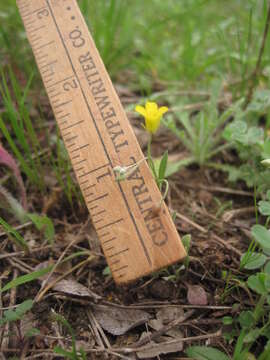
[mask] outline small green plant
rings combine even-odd
[[[68,359],[75,360],[86,360],[87,358],[85,351],[81,348],[78,351],[76,347],[76,342],[75,333],[72,327],[66,319],[61,315],[54,313],[53,314],[53,319],[60,323],[62,326],[66,328],[68,332],[71,336],[71,345],[72,347],[71,351],[63,349],[61,346],[57,346],[53,348],[55,353],[63,356]]]
[[[162,116],[168,111],[167,107],[163,106],[159,108],[155,102],[147,102],[145,107],[137,105],[135,109],[139,114],[143,116],[145,120],[145,124],[142,125],[149,135],[149,138],[147,148],[147,157],[142,159],[136,163],[132,164],[128,166],[117,166],[113,169],[117,175],[117,180],[120,181],[124,180],[130,176],[144,160],[147,160],[149,166],[151,170],[156,183],[162,193],[163,188],[163,184],[165,187],[161,201],[158,205],[160,207],[162,201],[166,198],[168,191],[169,186],[168,182],[166,178],[166,173],[168,161],[168,151],[165,151],[161,159],[158,163],[158,166],[153,160],[151,147],[152,143],[152,138],[160,126]]]
[[[261,162],[269,158],[270,156],[270,139],[261,127],[257,126],[249,126],[245,120],[244,122],[245,116],[243,113],[239,118],[227,126],[224,132],[224,138],[236,149],[242,163],[238,167],[227,165],[221,165],[220,168],[229,172],[229,181],[245,180],[247,187],[252,187],[256,186],[259,193],[264,191],[270,187],[270,170],[264,166]]]
[[[27,338],[34,336],[39,334],[39,330],[35,328],[29,327],[22,335],[21,327],[20,325],[21,321],[27,312],[31,310],[33,306],[33,301],[31,300],[26,300],[20,304],[17,305],[15,309],[11,309],[4,311],[3,316],[0,320],[0,328],[3,326],[7,323],[14,323],[15,325],[17,338],[20,345],[22,347]]]
[[[182,159],[179,163],[179,166],[195,163],[201,166],[205,165],[209,165],[209,161],[217,154],[226,149],[233,146],[229,143],[224,143],[222,137],[222,130],[229,118],[237,112],[241,105],[242,101],[237,102],[221,114],[219,113],[218,106],[220,91],[220,82],[214,82],[212,86],[210,102],[200,111],[191,115],[186,112],[176,113],[177,120],[180,126],[171,118],[163,123],[178,137],[181,142],[190,153],[190,158],[185,159],[185,164]]]
[[[168,268],[162,269],[161,271],[157,272],[157,276],[162,276],[162,280],[163,279],[167,281],[178,282],[183,276],[187,271],[189,266],[190,260],[189,254],[191,245],[191,235],[189,234],[185,234],[181,239],[181,240],[186,251],[187,255],[183,262],[180,266],[178,265],[174,265]]]
[[[166,187],[165,189],[164,198],[166,197],[168,190],[168,183],[166,179],[165,179],[168,160],[168,151],[166,151],[162,157],[157,170],[157,168],[153,160],[151,148],[153,133],[154,135],[160,126],[160,122],[162,117],[168,110],[167,106],[163,106],[159,108],[155,102],[146,102],[145,107],[138,105],[135,107],[136,112],[143,116],[145,120],[145,125],[142,125],[148,133],[149,137],[147,149],[147,158],[150,169],[151,169],[156,182],[160,190],[162,190],[162,186],[164,183]]]
[[[0,94],[3,100],[4,110],[0,117],[0,129],[15,157],[18,161],[22,170],[28,178],[31,183],[41,189],[44,187],[43,178],[43,172],[44,170],[41,164],[39,153],[41,150],[37,135],[31,121],[29,109],[26,103],[26,99],[34,76],[31,76],[24,90],[23,91],[10,67],[9,70],[9,79],[11,83],[12,91],[15,97],[15,102],[8,84],[7,76],[2,71],[2,82],[0,85]]]

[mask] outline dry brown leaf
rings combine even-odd
[[[114,335],[121,335],[125,333],[129,330],[144,323],[148,320],[150,316],[147,312],[140,310],[116,308],[117,307],[98,306],[93,308],[94,315],[101,326],[105,330]]]
[[[53,290],[61,292],[70,295],[82,297],[89,297],[97,299],[97,298],[100,299],[101,297],[95,294],[85,286],[72,279],[68,278],[69,279],[63,279],[56,283],[52,288]],[[50,280],[50,281],[54,281],[55,277],[53,275]]]

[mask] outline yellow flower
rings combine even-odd
[[[148,132],[153,134],[157,131],[160,125],[160,122],[162,115],[168,111],[168,108],[164,106],[158,108],[158,105],[154,102],[146,102],[146,103],[145,107],[138,105],[136,106],[135,111],[137,112],[145,118],[145,127]]]

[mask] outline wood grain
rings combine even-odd
[[[75,0],[17,0],[17,4],[40,72],[75,173],[114,279],[118,284],[130,282],[152,272],[176,262],[186,256],[185,251],[164,201],[159,212],[152,211],[161,200],[161,195],[145,160],[127,180],[121,182],[117,181],[113,170],[114,166],[127,166],[138,162],[144,157],[128,120]]]

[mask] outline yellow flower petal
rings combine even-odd
[[[145,127],[147,131],[151,133],[155,133],[158,129],[160,125],[160,122],[162,115],[168,111],[168,108],[164,106],[159,108],[158,109],[158,105],[155,102],[147,101],[145,107],[138,105],[136,106],[135,110],[145,118]]]
[[[148,101],[145,106],[147,113],[152,114],[158,111],[158,107],[156,103],[154,102],[150,102]]]
[[[146,111],[144,107],[139,105],[138,104],[135,108],[135,111],[139,113],[141,115],[145,117],[146,115]]]
[[[160,116],[162,116],[164,114],[169,110],[168,107],[164,106],[163,106],[159,108],[158,111]]]
[[[158,129],[160,125],[160,118],[157,118],[153,120],[154,119],[147,119],[146,117],[146,127],[147,131],[149,131],[151,133],[155,133]]]

